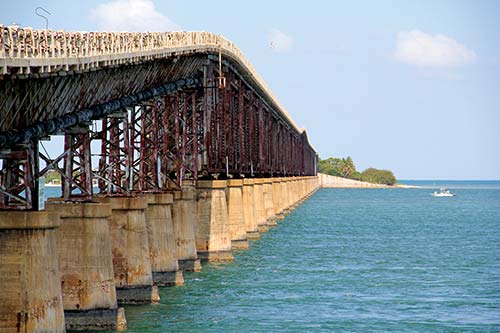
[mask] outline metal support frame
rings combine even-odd
[[[62,198],[67,201],[91,201],[93,196],[90,142],[90,132],[88,124],[80,126],[75,126],[67,130],[64,139],[64,149],[63,153],[54,159],[50,159],[46,154],[39,153],[40,158],[44,161],[46,165],[39,173],[39,177],[43,177],[49,170],[56,170],[61,176]],[[62,160],[63,168],[59,165]]]
[[[130,123],[130,140],[132,151],[133,186],[133,190],[141,192],[148,191],[158,191],[160,186],[160,179],[158,171],[159,161],[158,145],[159,141],[159,127],[158,108],[162,101],[153,101],[132,108]]]
[[[93,197],[92,177],[98,178],[99,193],[109,195],[129,195],[135,192],[150,192],[163,191],[173,187],[181,187],[184,179],[239,177],[259,177],[313,175],[317,173],[317,155],[308,143],[306,133],[297,133],[292,124],[252,86],[232,67],[208,58],[203,68],[203,89],[190,85],[166,89],[160,94],[152,93],[147,96],[120,100],[121,110],[114,104],[105,112],[98,108],[90,113],[102,117],[102,128],[97,132],[89,133],[88,120],[80,120],[74,127],[66,128],[64,152],[54,160],[38,152],[38,143],[33,141],[27,145],[19,145],[0,153],[0,209],[38,209],[38,178],[53,168],[62,175],[63,198],[67,200],[88,201]],[[101,140],[101,149],[98,170],[92,175],[90,147],[91,140]],[[47,164],[39,173],[39,156]]]
[[[0,159],[2,162],[0,172],[0,209],[9,210],[38,210],[39,201],[38,194],[38,170],[39,166],[38,155],[38,141],[34,141],[25,145],[18,145],[5,152],[0,152]]]
[[[121,112],[117,112],[107,117],[103,118],[101,131],[95,134],[94,138],[101,140],[101,150],[98,171],[94,174],[99,181],[99,191],[101,194],[114,195],[128,195],[133,189],[133,183],[134,175],[132,167],[133,148],[130,143],[129,118],[129,110],[124,108]]]

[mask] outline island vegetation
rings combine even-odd
[[[322,160],[320,159],[318,167],[320,173],[356,180],[379,184],[394,185],[397,180],[391,171],[387,170],[373,168],[369,168],[361,172],[357,171],[354,163],[351,157],[349,156],[345,158],[340,158],[332,157]]]
[[[45,184],[60,184],[61,182],[61,176],[57,171],[53,170],[49,170],[45,175]]]

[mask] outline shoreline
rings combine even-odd
[[[378,189],[383,188],[391,189],[398,188],[410,189],[417,188],[421,188],[420,186],[403,184],[396,183],[395,185],[391,185],[379,184],[372,183],[334,176],[318,173],[320,184],[320,188],[361,188],[365,189],[376,188]]]

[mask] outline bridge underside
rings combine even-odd
[[[50,74],[35,74],[25,79],[11,79],[7,77],[0,81],[0,115],[0,132],[25,128],[39,122],[44,122],[80,110],[103,104],[107,102],[138,93],[182,78],[203,77],[203,66],[208,63],[207,55],[201,54],[192,54],[194,55],[152,61],[136,64],[125,64],[111,68],[62,71]]]
[[[305,131],[300,134],[289,120],[258,86],[238,63],[227,59],[220,61],[214,53],[192,53],[165,59],[127,64],[96,70],[90,68],[57,72],[49,74],[31,74],[23,78],[4,76],[0,83],[0,149],[1,168],[0,175],[0,208],[33,208],[37,193],[38,179],[51,169],[62,174],[64,199],[92,200],[93,190],[92,179],[99,179],[99,191],[109,195],[148,191],[157,191],[180,186],[183,180],[312,175],[316,174],[316,154],[309,144]],[[65,149],[59,157],[51,159],[38,151],[38,140],[56,134],[65,134]],[[99,168],[92,171],[91,155],[99,155]],[[90,151],[92,141],[99,141],[100,151]],[[41,168],[37,155],[46,163]]]

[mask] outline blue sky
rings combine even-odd
[[[77,30],[172,30],[203,30],[221,34],[233,41],[246,55],[300,127],[306,127],[310,139],[322,157],[351,155],[360,170],[371,167],[392,169],[398,179],[500,179],[500,1],[312,1],[295,3],[290,1],[152,1],[143,0],[61,1],[3,1],[0,7],[0,23],[9,24],[14,21],[23,26],[43,28],[46,23],[32,12],[39,4],[51,12],[49,26],[54,29]]]

